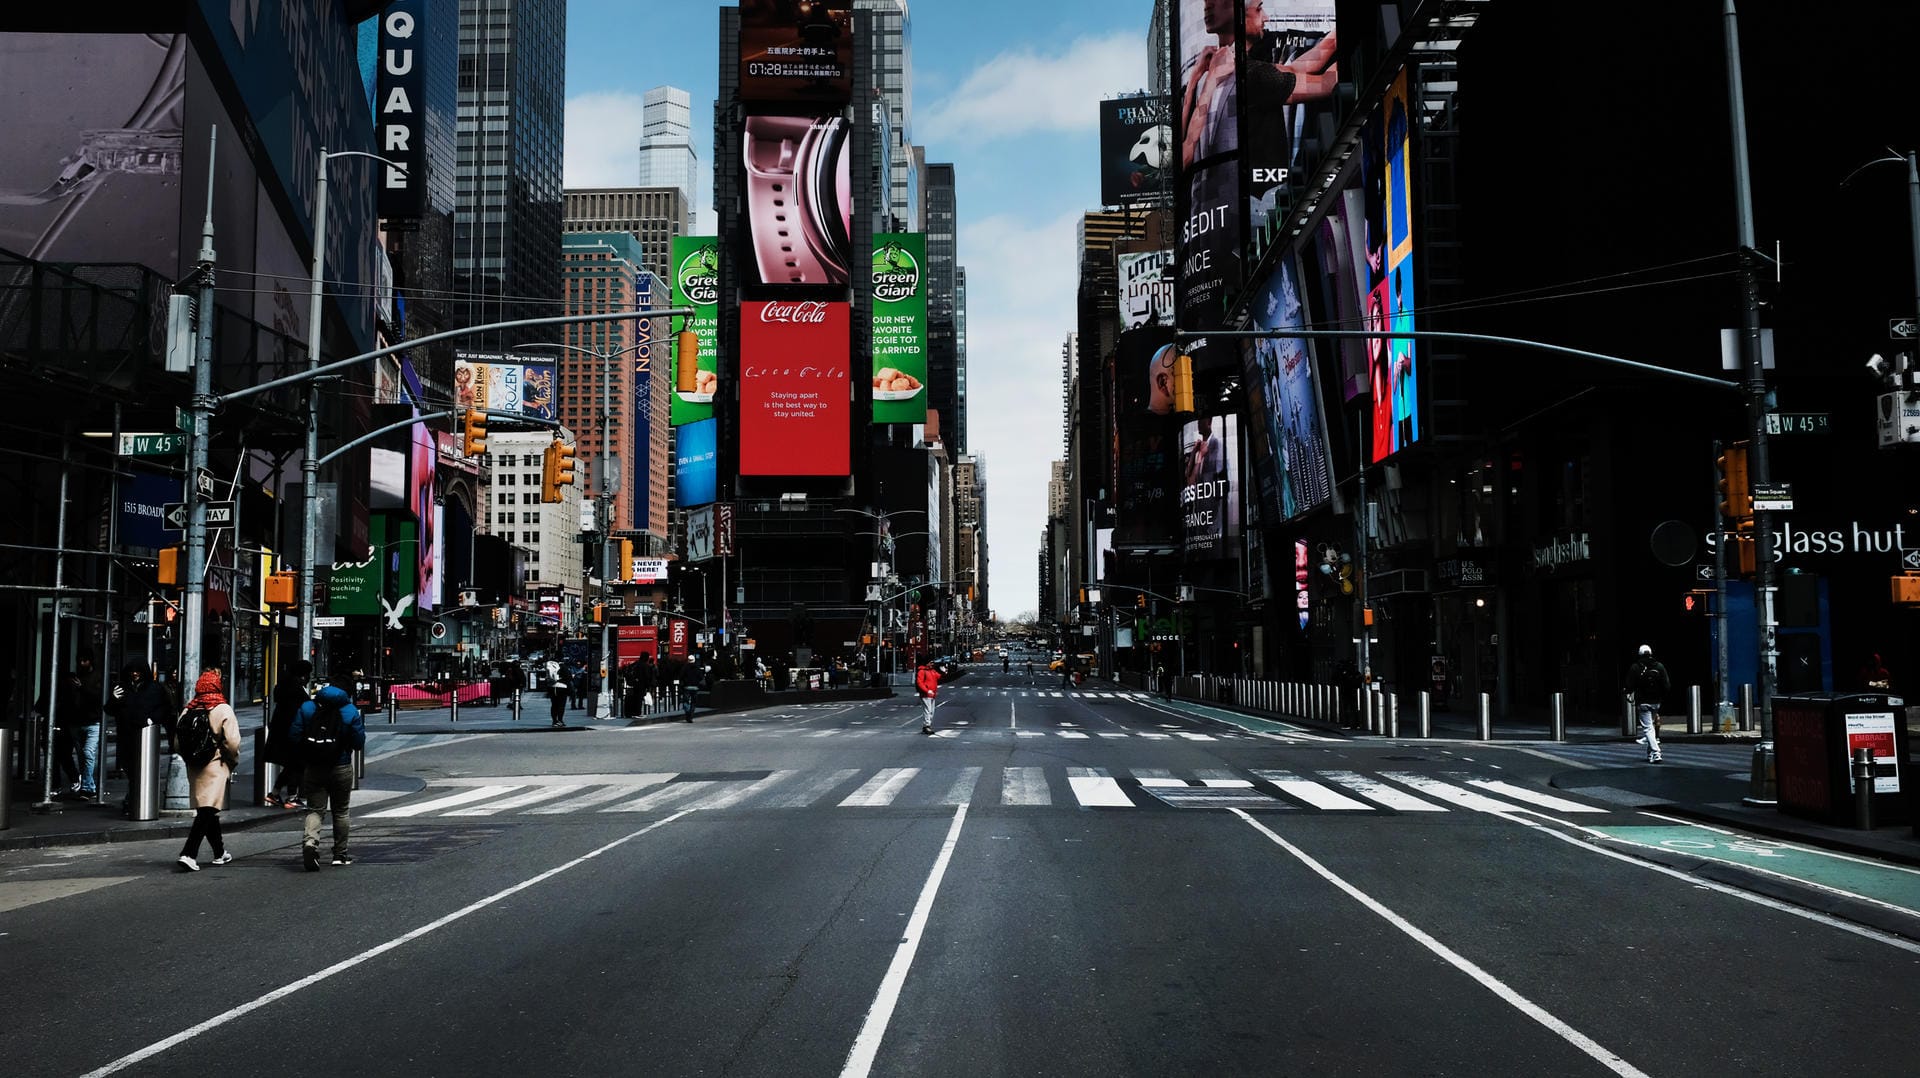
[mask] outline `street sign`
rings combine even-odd
[[[1906,571],[1920,572],[1920,548],[1903,548],[1899,550],[1901,568]]]
[[[197,494],[202,498],[210,499],[214,497],[216,480],[214,474],[204,468],[198,468],[195,472],[195,486]]]
[[[639,615],[652,615],[655,611],[654,603],[649,602],[637,602],[634,606],[634,612]]]
[[[1895,318],[1889,320],[1889,331],[1890,339],[1901,340],[1912,339],[1920,335],[1920,324],[1910,318]]]
[[[626,600],[624,596],[616,595],[607,596],[606,605],[609,610],[624,610],[626,605]]]
[[[1697,583],[1713,583],[1715,579],[1715,568],[1712,563],[1700,562],[1693,565],[1693,580]]]
[[[1791,484],[1783,483],[1752,485],[1752,509],[1759,511],[1791,511],[1793,507]]]
[[[181,432],[190,434],[193,429],[193,418],[191,412],[177,406],[174,408],[176,429]]]
[[[118,436],[116,452],[118,456],[146,456],[167,455],[182,452],[186,449],[187,437],[184,433],[159,433],[155,434],[122,434]]]
[[[1831,432],[1831,418],[1829,413],[1794,413],[1768,412],[1765,418],[1768,435],[1799,434],[1826,434]]]
[[[313,623],[316,628],[344,628],[346,624],[346,616],[336,615],[316,615],[313,619]]]
[[[177,531],[185,530],[188,522],[188,508],[186,503],[168,503],[163,506],[163,523],[167,529]]]

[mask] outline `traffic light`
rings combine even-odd
[[[1136,595],[1136,608],[1142,610],[1146,609],[1147,601],[1145,593]]]
[[[575,447],[564,442],[556,436],[545,451],[543,463],[543,483],[541,499],[543,503],[558,503],[562,501],[561,488],[573,484],[575,476],[575,462],[577,454]]]
[[[468,408],[463,415],[463,448],[466,456],[478,456],[486,452],[487,440],[487,419],[484,412],[477,408]]]
[[[292,606],[295,601],[294,573],[290,572],[279,572],[267,576],[263,583],[263,603],[268,606]]]
[[[1717,488],[1720,494],[1720,511],[1727,520],[1738,522],[1751,516],[1752,504],[1748,465],[1748,443],[1737,442],[1726,446],[1716,460]]]
[[[170,546],[159,550],[158,557],[157,579],[159,584],[167,586],[177,586],[179,582],[179,563],[181,548],[177,546]]]
[[[616,570],[617,579],[623,582],[631,582],[633,578],[633,570],[634,544],[632,539],[623,538],[618,541],[617,553],[618,563]]]
[[[1193,361],[1190,355],[1182,353],[1177,356],[1173,372],[1173,390],[1174,412],[1181,414],[1192,414],[1195,410],[1193,380]]]

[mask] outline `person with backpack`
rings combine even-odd
[[[553,661],[549,661],[550,682],[548,688],[550,703],[550,716],[553,729],[565,728],[565,716],[570,690],[564,667]]]
[[[225,848],[218,815],[224,807],[228,782],[240,755],[239,723],[234,711],[224,696],[221,675],[217,668],[202,672],[195,684],[195,694],[175,722],[173,747],[188,768],[191,803],[195,814],[188,838],[177,861],[182,871],[199,872],[199,852],[203,839],[210,845],[214,865],[227,865],[233,858]]]
[[[942,676],[941,672],[933,663],[925,662],[918,666],[915,677],[916,690],[923,700],[925,713],[922,732],[929,735],[933,733],[932,721],[937,707],[937,692]]]
[[[1658,733],[1661,706],[1670,684],[1666,668],[1654,658],[1651,645],[1641,644],[1638,650],[1638,658],[1627,673],[1625,688],[1637,714],[1641,736],[1637,741],[1647,747],[1647,763],[1658,764],[1663,762]]]
[[[331,810],[333,835],[331,864],[335,866],[350,866],[350,802],[354,778],[353,753],[365,748],[365,731],[362,717],[341,677],[336,676],[298,709],[289,729],[289,738],[303,762],[302,793],[307,806],[302,843],[302,860],[307,872],[317,871],[320,866],[320,829],[323,815]]]
[[[267,762],[280,768],[275,783],[265,796],[269,805],[296,810],[304,807],[299,797],[303,779],[304,761],[291,736],[291,725],[300,708],[311,699],[307,687],[314,667],[310,661],[299,660],[286,670],[274,687],[272,696],[273,704],[269,718],[266,748]]]

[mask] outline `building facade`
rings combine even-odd
[[[670,86],[660,86],[647,90],[643,97],[642,134],[639,149],[637,183],[640,188],[671,187],[681,192],[689,218],[694,214],[697,203],[698,158],[692,142],[690,96],[686,91]]]
[[[691,226],[692,204],[678,186],[626,188],[576,188],[565,191],[564,232],[622,232],[632,234],[640,243],[640,265],[663,280],[669,275],[670,245],[674,237],[688,234]]]
[[[486,494],[484,527],[524,552],[524,593],[531,596],[544,587],[567,595],[565,629],[577,625],[583,585],[580,535],[583,485],[578,482],[562,488],[562,501],[542,504],[544,454],[556,435],[549,431],[497,431],[490,433],[487,452],[480,460]],[[557,434],[563,441],[574,442],[573,434],[563,427]]]

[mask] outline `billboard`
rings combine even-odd
[[[1247,418],[1256,425],[1249,438],[1263,505],[1279,522],[1297,517],[1329,501],[1332,491],[1331,465],[1309,342],[1301,338],[1252,339],[1244,342],[1244,383],[1247,389]],[[1291,258],[1281,260],[1272,274],[1255,290],[1248,308],[1254,328],[1266,330],[1303,327],[1306,321],[1294,263]]]
[[[117,542],[122,550],[155,550],[179,542],[179,533],[165,524],[162,514],[167,503],[183,501],[183,487],[180,479],[133,468],[121,481],[117,490],[118,504]]]
[[[1286,204],[1293,177],[1316,162],[1303,155],[1303,144],[1312,141],[1324,117],[1331,125],[1338,79],[1335,0],[1268,0],[1262,5],[1248,0],[1239,61],[1241,142],[1247,179],[1249,261],[1257,260],[1271,242]]]
[[[674,388],[670,397],[669,422],[673,427],[714,417],[712,401],[717,388],[718,303],[720,250],[717,236],[676,236],[671,239],[670,290],[672,307],[694,307],[696,314],[679,319],[675,331],[693,330],[698,342],[697,358],[692,362],[676,353]]]
[[[424,421],[410,427],[411,443],[409,478],[409,509],[418,525],[418,540],[414,548],[419,609],[423,611],[434,609],[440,582],[438,551],[440,539],[438,494],[436,480],[437,450],[434,432]]]
[[[678,431],[676,438],[676,487],[675,504],[682,509],[711,504],[717,498],[717,419],[710,418],[683,425]]]
[[[849,473],[850,459],[848,420],[849,392],[850,303],[806,300],[745,302],[740,309],[740,416],[739,473],[750,476],[843,476]]]
[[[497,353],[477,353],[457,351],[454,371],[456,407],[463,410],[469,407],[550,421],[555,419],[555,369],[553,363],[530,363],[521,358]]]
[[[1232,415],[1200,417],[1182,427],[1180,464],[1183,477],[1180,498],[1184,522],[1184,551],[1189,559],[1223,559],[1235,556],[1240,532],[1239,459],[1236,418]]]
[[[1124,332],[1119,339],[1115,368],[1120,403],[1116,426],[1118,469],[1118,490],[1115,546],[1119,549],[1171,549],[1176,541],[1176,500],[1181,484],[1178,466],[1180,441],[1178,424],[1174,417],[1173,369],[1176,350],[1169,330],[1145,328]]]
[[[685,552],[687,559],[691,564],[711,560],[714,554],[716,531],[713,506],[707,505],[691,510],[687,516]]]
[[[427,172],[425,86],[425,35],[421,23],[427,0],[391,0],[378,19],[378,47],[375,107],[379,154],[400,167],[377,163],[377,213],[383,219],[419,218],[426,210]],[[442,34],[453,28],[441,27]]]
[[[741,277],[748,290],[788,290],[798,287],[843,288],[850,282],[852,185],[849,178],[849,128],[842,115],[808,116],[755,115],[745,118],[743,159],[747,225],[742,234],[748,247]]]
[[[1408,72],[1401,70],[1362,133],[1362,171],[1364,183],[1369,286],[1364,325],[1399,332],[1415,331],[1411,156],[1409,146]],[[1410,339],[1368,338],[1372,446],[1370,459],[1377,463],[1419,440],[1419,417],[1416,342]]]
[[[1101,195],[1102,205],[1127,205],[1160,200],[1169,191],[1168,182],[1173,170],[1173,140],[1170,102],[1165,96],[1146,96],[1101,101],[1099,114]]]
[[[916,233],[879,233],[873,237],[872,272],[872,356],[873,422],[878,423],[925,423],[927,413],[927,284],[925,272],[925,234]]]
[[[741,0],[738,96],[743,101],[845,103],[851,96],[853,64],[852,0]]]
[[[1123,330],[1137,329],[1147,325],[1173,325],[1173,253],[1170,249],[1117,255],[1118,297]]]

